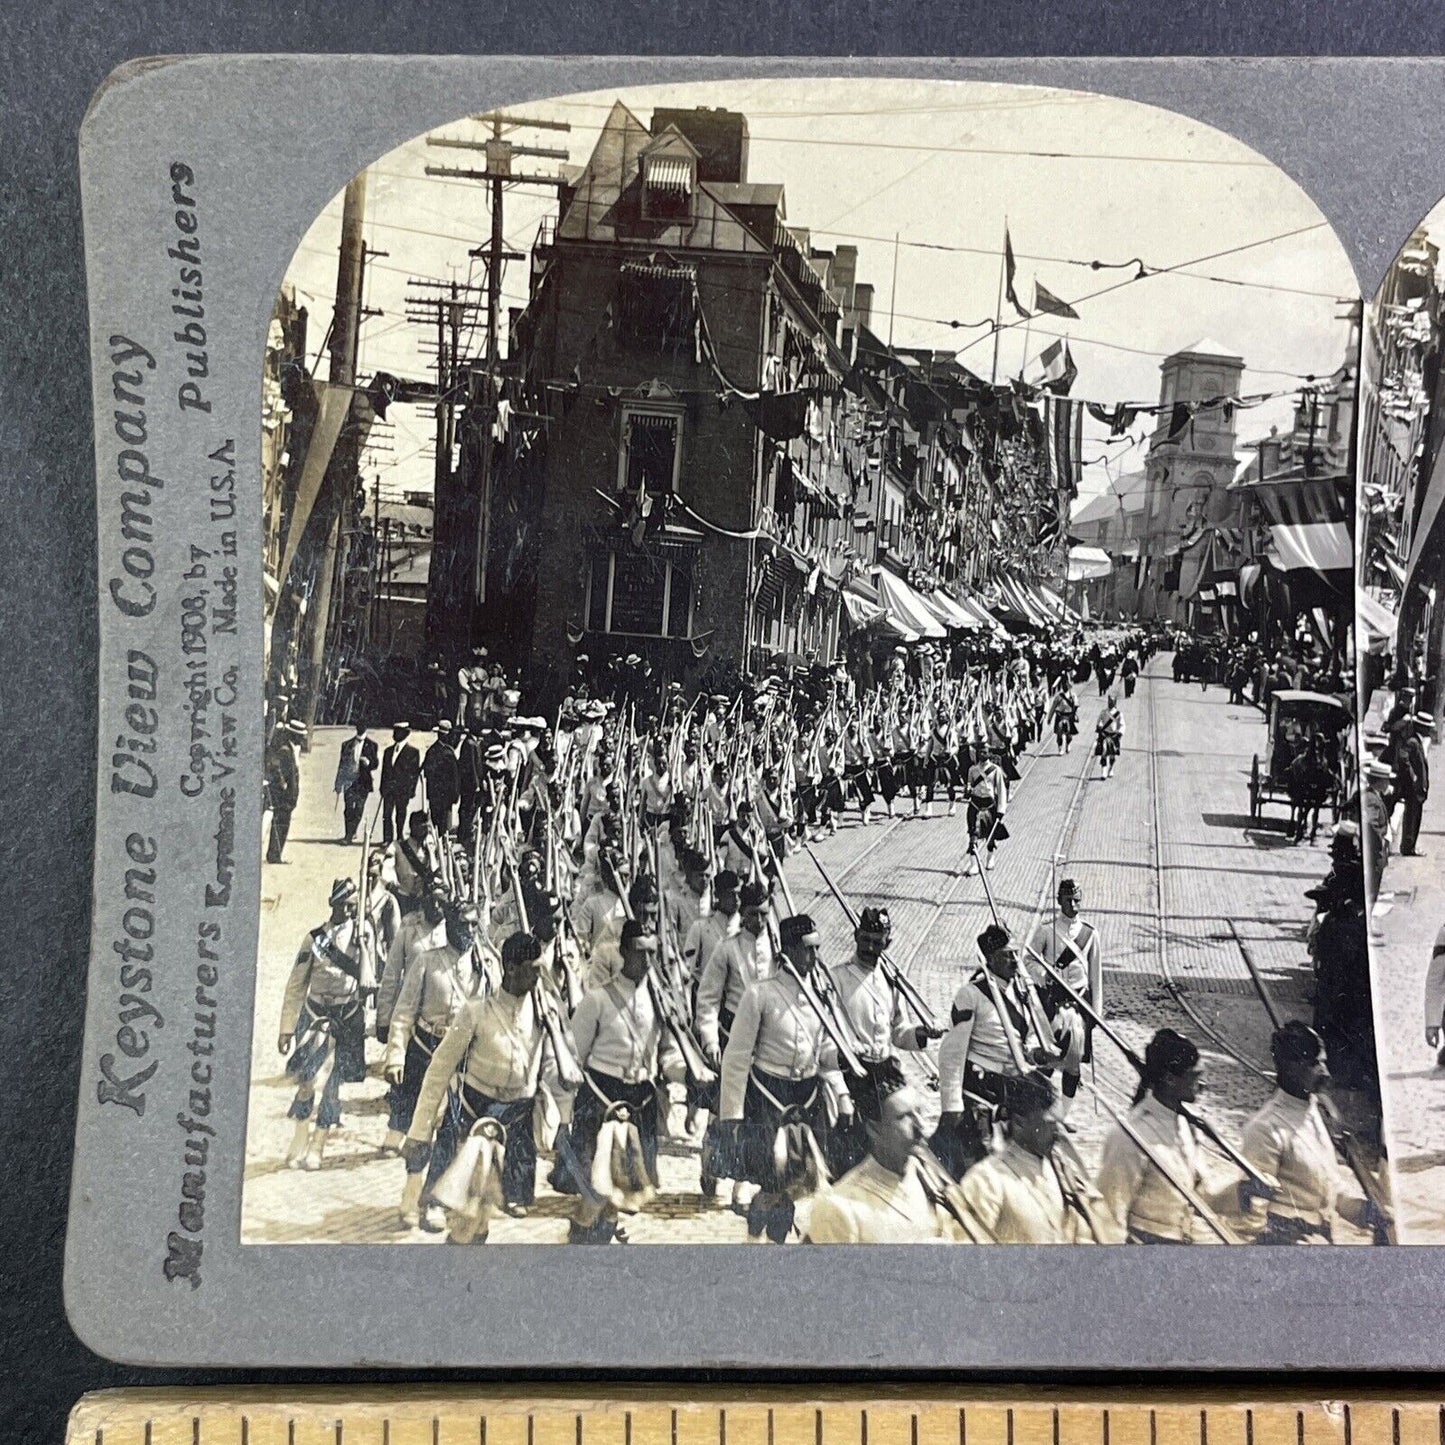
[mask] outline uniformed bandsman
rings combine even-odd
[[[349,877],[336,879],[329,893],[330,916],[327,922],[309,931],[292,966],[282,1004],[278,1051],[287,1058],[286,1073],[298,1083],[288,1114],[296,1123],[286,1162],[289,1168],[320,1169],[329,1134],[341,1122],[340,1084],[361,1082],[365,1078],[363,998],[374,989],[374,942],[369,923],[356,918],[357,883]]]

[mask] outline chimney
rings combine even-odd
[[[871,330],[874,287],[866,283],[856,283],[854,289],[854,310],[856,317],[856,323],[859,329],[867,328]]]
[[[672,125],[699,151],[698,180],[734,184],[747,181],[748,127],[745,115],[722,108],[697,107],[688,109],[676,108],[657,108],[653,113],[650,127],[652,134],[658,135]]]

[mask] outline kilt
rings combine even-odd
[[[1119,758],[1121,740],[1118,734],[1102,731],[1096,736],[1095,755],[1101,759],[1111,760]]]
[[[507,1203],[530,1206],[535,1199],[536,1151],[533,1123],[534,1095],[513,1101],[498,1101],[465,1083],[449,1090],[428,1166],[425,1190],[428,1195],[453,1159],[477,1119],[485,1117],[497,1120],[507,1130],[502,1171],[503,1194]]]
[[[414,1029],[405,1054],[402,1082],[389,1086],[387,1094],[389,1117],[388,1128],[405,1134],[410,1128],[415,1108],[431,1058],[442,1037],[417,1026]]]
[[[1077,715],[1060,711],[1055,713],[1054,722],[1054,730],[1056,737],[1075,737],[1078,732]]]
[[[577,1096],[570,1125],[557,1136],[557,1160],[550,1175],[550,1183],[559,1193],[581,1195],[591,1192],[590,1178],[599,1132],[608,1107],[616,1102],[627,1105],[639,1134],[646,1171],[654,1186],[658,1184],[657,1163],[659,1118],[657,1090],[652,1080],[634,1084],[590,1070],[584,1070],[584,1083]]]
[[[897,796],[903,784],[904,779],[902,766],[890,759],[877,765],[877,778],[878,790],[887,803],[891,803]]]
[[[738,1154],[738,1178],[757,1184],[764,1192],[781,1192],[786,1183],[778,1178],[774,1160],[774,1146],[777,1134],[786,1117],[808,1123],[826,1156],[828,1145],[828,1125],[825,1099],[821,1081],[817,1076],[794,1081],[771,1075],[761,1076],[755,1068],[749,1075],[741,1124],[736,1127]]]
[[[875,796],[875,791],[872,779],[872,767],[867,764],[860,764],[846,770],[844,775],[847,788],[858,800],[860,804],[865,807],[871,804]]]
[[[970,798],[968,805],[968,822],[970,842],[986,841],[990,847],[1010,837],[1009,831],[998,812],[996,803],[982,804]]]
[[[955,1180],[961,1180],[965,1172],[988,1154],[993,1120],[1002,1103],[1007,1080],[1005,1076],[981,1070],[966,1064],[963,1083],[965,1093],[976,1097],[965,1098],[963,1113],[955,1120],[940,1123],[929,1143],[931,1149]]]
[[[286,1074],[300,1085],[313,1082],[330,1060],[332,1065],[316,1111],[316,1125],[322,1128],[333,1127],[340,1122],[339,1084],[362,1082],[366,1076],[364,1049],[364,1012],[359,1000],[353,999],[338,1004],[322,1005],[307,999],[302,1008],[295,1032],[295,1045],[286,1065]],[[312,1102],[309,1093],[304,1099],[299,1092],[288,1113],[291,1118],[303,1119],[311,1116]]]

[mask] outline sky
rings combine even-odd
[[[1039,351],[1065,333],[1079,373],[1071,395],[1101,402],[1157,402],[1162,357],[1206,336],[1245,358],[1244,393],[1285,392],[1342,364],[1350,334],[1340,301],[1359,291],[1345,253],[1315,205],[1283,172],[1238,141],[1182,115],[1110,97],[1024,86],[950,81],[771,80],[631,88],[529,103],[507,113],[568,123],[569,132],[516,130],[516,143],[566,149],[572,164],[585,164],[612,103],[620,99],[646,125],[655,106],[725,106],[749,117],[749,180],[784,184],[788,224],[809,229],[818,247],[854,244],[859,248],[858,279],[874,285],[873,331],[901,346],[957,350],[964,365],[986,378],[993,373],[994,343],[983,320],[996,314],[1005,227],[1016,255],[1018,298],[1031,308],[1035,280],[1076,307],[1078,321],[1047,316],[999,336],[998,376],[1031,375]],[[413,280],[483,282],[485,267],[467,254],[491,235],[486,184],[424,174],[427,166],[484,167],[481,152],[434,147],[420,137],[379,158],[368,170],[367,244],[388,254],[369,260],[365,304],[381,312],[363,324],[358,374],[428,375],[430,330],[405,320]],[[362,467],[368,486],[379,476],[383,500],[431,488],[430,413],[398,406]],[[334,296],[342,198],[337,195],[307,233],[286,275],[311,313],[311,360],[321,347]],[[1086,420],[1082,498],[1107,490],[1113,477],[1141,469],[1150,418],[1142,418],[1126,441],[1105,446],[1105,429]],[[508,248],[528,253],[542,218],[557,211],[552,190],[511,187],[502,202]],[[1240,416],[1242,442],[1290,425],[1292,400],[1287,395]],[[526,302],[528,264],[514,261],[505,269],[503,310]],[[464,116],[428,134],[478,142],[485,128]],[[1092,269],[1088,262],[1132,262],[1170,271],[1131,282],[1137,267]],[[485,351],[484,312],[469,338],[474,355]],[[518,162],[539,173],[556,173],[557,160]]]

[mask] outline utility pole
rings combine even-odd
[[[570,153],[562,149],[519,145],[506,138],[508,132],[518,128],[570,132],[569,123],[531,119],[494,111],[470,117],[491,130],[487,139],[481,142],[428,135],[427,143],[433,146],[484,152],[487,166],[482,170],[427,165],[426,175],[485,182],[490,189],[491,229],[489,244],[469,253],[487,261],[487,332],[481,439],[482,446],[479,509],[475,539],[476,557],[473,579],[474,602],[479,608],[487,602],[487,576],[494,456],[493,421],[497,414],[499,391],[501,294],[504,263],[508,260],[526,260],[525,254],[506,250],[503,229],[504,190],[509,186],[538,186],[560,190],[566,183],[560,176],[515,172],[512,161],[522,156],[566,161]]]
[[[365,252],[363,225],[366,201],[366,173],[364,169],[348,183],[344,197],[335,299],[330,338],[329,381],[335,386],[353,388],[355,381],[362,309],[362,292]],[[354,471],[358,440],[348,418],[331,461],[332,480],[324,523],[325,547],[320,580],[314,597],[304,721],[308,730],[304,748],[308,752],[325,678],[327,637],[330,627],[337,555],[342,542],[342,516],[346,501],[337,484]]]
[[[463,588],[459,585],[456,562],[458,519],[463,510],[456,496],[451,462],[456,433],[456,410],[460,400],[462,328],[465,321],[479,311],[481,287],[455,281],[445,282],[409,277],[408,320],[435,328],[436,369],[434,481],[435,533],[431,573],[429,577],[425,629],[427,640],[446,654],[454,650],[459,617],[465,612]]]

